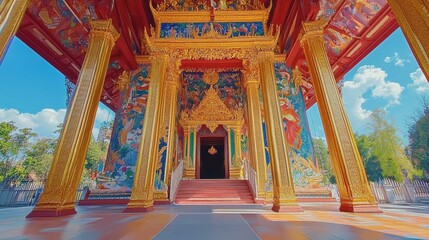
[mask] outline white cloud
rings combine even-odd
[[[344,82],[344,86],[342,90],[344,103],[348,111],[349,117],[356,129],[359,129],[365,125],[366,121],[371,113],[371,110],[362,108],[366,100],[364,96],[367,93],[371,93],[371,97],[380,98],[387,100],[387,104],[383,108],[389,108],[391,105],[400,104],[400,96],[404,88],[400,84],[392,82],[386,80],[388,74],[380,68],[369,65],[365,65],[358,69],[352,80]]]
[[[418,94],[429,93],[429,84],[425,76],[420,68],[418,68],[415,72],[411,73],[410,74],[410,78],[412,79],[413,83],[408,85],[408,87],[412,87],[415,88],[415,89]]]
[[[105,121],[110,120],[112,117],[110,113],[111,111],[105,108],[101,108],[100,105],[97,110],[96,117],[95,121],[99,123],[101,123]]]
[[[64,118],[66,113],[66,109],[53,110],[55,109],[44,109],[39,112],[35,114],[27,113],[21,113],[15,109],[0,109],[0,122],[6,122],[11,121],[15,122],[18,128],[31,128],[35,132],[41,136],[44,137],[52,136],[54,132],[59,124],[63,123]]]
[[[61,109],[57,110],[46,108],[48,109],[42,109],[41,111],[34,114],[30,113],[22,113],[15,109],[0,109],[0,122],[6,122],[13,121],[18,128],[30,128],[40,136],[43,137],[47,137],[54,136],[54,132],[59,124],[63,123],[66,113],[66,109]],[[111,111],[105,108],[98,107],[95,121],[95,125],[92,132],[95,137],[98,135],[99,128],[97,126],[104,121],[108,120],[112,118]]]
[[[410,62],[410,60],[408,59],[400,58],[400,57],[399,53],[395,52],[393,56],[388,56],[383,60],[387,63],[391,63],[392,62],[397,66],[404,67],[405,63],[406,62]]]

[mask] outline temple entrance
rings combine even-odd
[[[195,178],[200,179],[225,179],[229,178],[228,144],[227,137],[227,131],[220,124],[212,133],[204,124],[197,134],[196,163],[195,174]]]
[[[225,153],[224,149],[225,149],[224,143],[225,141],[224,137],[201,137],[200,154],[200,179],[225,179]]]

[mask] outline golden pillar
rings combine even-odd
[[[326,136],[329,150],[336,177],[341,200],[340,211],[361,212],[380,212],[377,203],[372,195],[364,168],[344,106],[337,85],[325,48],[323,35],[324,21],[316,21],[302,24],[305,32],[301,42],[308,63],[320,113]]]
[[[241,146],[241,137],[242,123],[238,124],[239,125],[234,126],[234,131],[235,155],[235,169],[236,167],[238,171],[238,175],[237,178],[242,179],[244,178],[244,171],[242,159]]]
[[[166,129],[167,141],[166,165],[164,177],[164,182],[170,186],[170,177],[172,166],[172,161],[174,153],[175,145],[175,132],[176,124],[177,104],[177,100],[178,78],[174,79],[169,79],[166,83],[164,92],[164,96],[163,113],[164,111],[163,120],[163,125]]]
[[[58,216],[75,214],[76,212],[74,208],[77,190],[85,162],[85,158],[90,139],[98,105],[101,95],[107,70],[111,52],[115,42],[119,38],[119,34],[114,27],[111,20],[90,21],[91,27],[89,45],[81,70],[78,81],[75,94],[68,109],[64,124],[55,153],[55,154],[44,190],[37,204],[31,213],[26,217],[53,216]]]
[[[188,126],[183,126],[182,124],[184,131],[184,164],[183,177],[187,179],[194,179],[195,177],[195,170],[191,162],[190,151],[190,136],[191,128]]]
[[[267,126],[268,147],[270,158],[273,186],[273,205],[272,210],[278,212],[293,212],[302,211],[301,207],[299,206],[295,195],[291,170],[288,154],[288,149],[285,136],[277,91],[277,86],[274,71],[274,52],[261,52],[259,56],[259,60],[261,79],[261,83],[266,122]]]
[[[149,83],[149,90],[141,138],[137,160],[136,168],[130,201],[127,206],[124,212],[147,212],[153,210],[154,196],[154,183],[156,168],[158,161],[159,132],[161,117],[161,106],[160,108],[162,92],[164,85],[165,74],[168,57],[169,56],[161,54],[151,56],[151,75]]]
[[[28,0],[4,0],[0,2],[0,65],[7,50],[7,48],[11,40],[15,35],[21,23],[23,17],[30,1]]]
[[[252,165],[255,170],[257,174],[257,196],[259,199],[263,199],[266,197],[265,186],[267,179],[267,174],[265,154],[264,138],[263,134],[262,125],[262,118],[260,105],[259,98],[259,81],[256,79],[251,79],[250,76],[246,75],[245,78],[244,86],[246,90],[247,100],[247,105],[249,136],[249,145],[252,161]]]
[[[429,79],[429,39],[427,35],[429,31],[429,0],[388,0],[389,5],[393,11],[398,22],[413,52],[415,57],[427,79]]]

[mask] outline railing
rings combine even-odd
[[[0,184],[1,187],[0,190],[0,206],[28,206],[35,205],[39,197],[43,190],[45,182],[43,181],[22,181],[20,182],[6,181]],[[91,189],[95,187],[95,181],[91,180],[83,182],[79,184],[78,189],[76,195],[76,202],[80,200],[85,187],[87,187]]]
[[[421,180],[408,181],[410,180],[406,179],[403,183],[399,183],[393,180],[389,179],[384,179],[377,182],[371,182],[370,186],[375,198],[376,198],[379,203],[401,203],[408,202],[406,203],[414,202],[418,202],[424,200],[429,200],[429,183]]]
[[[258,196],[257,187],[257,177],[256,172],[250,164],[248,160],[243,160],[244,164],[245,178],[248,180],[253,192],[255,198],[259,197]]]
[[[180,161],[176,169],[171,173],[170,192],[170,201],[173,202],[174,202],[175,196],[181,180],[183,175],[183,161]]]

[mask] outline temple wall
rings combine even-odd
[[[274,64],[280,107],[282,113],[286,139],[289,149],[289,156],[291,163],[294,186],[300,188],[318,187],[323,177],[316,165],[312,140],[307,118],[304,98],[298,83],[295,83],[292,74],[292,70],[283,63],[276,62]],[[268,143],[266,133],[266,128],[262,101],[261,101],[263,121],[264,143],[265,144],[267,169],[269,182],[267,184],[266,191],[271,191],[271,172],[269,162]]]
[[[149,63],[140,66],[138,70],[132,72],[128,86],[121,90],[121,104],[116,114],[114,125],[104,172],[98,179],[100,188],[117,189],[132,189],[133,179],[140,141],[146,107],[146,103],[149,89],[150,67]]]

